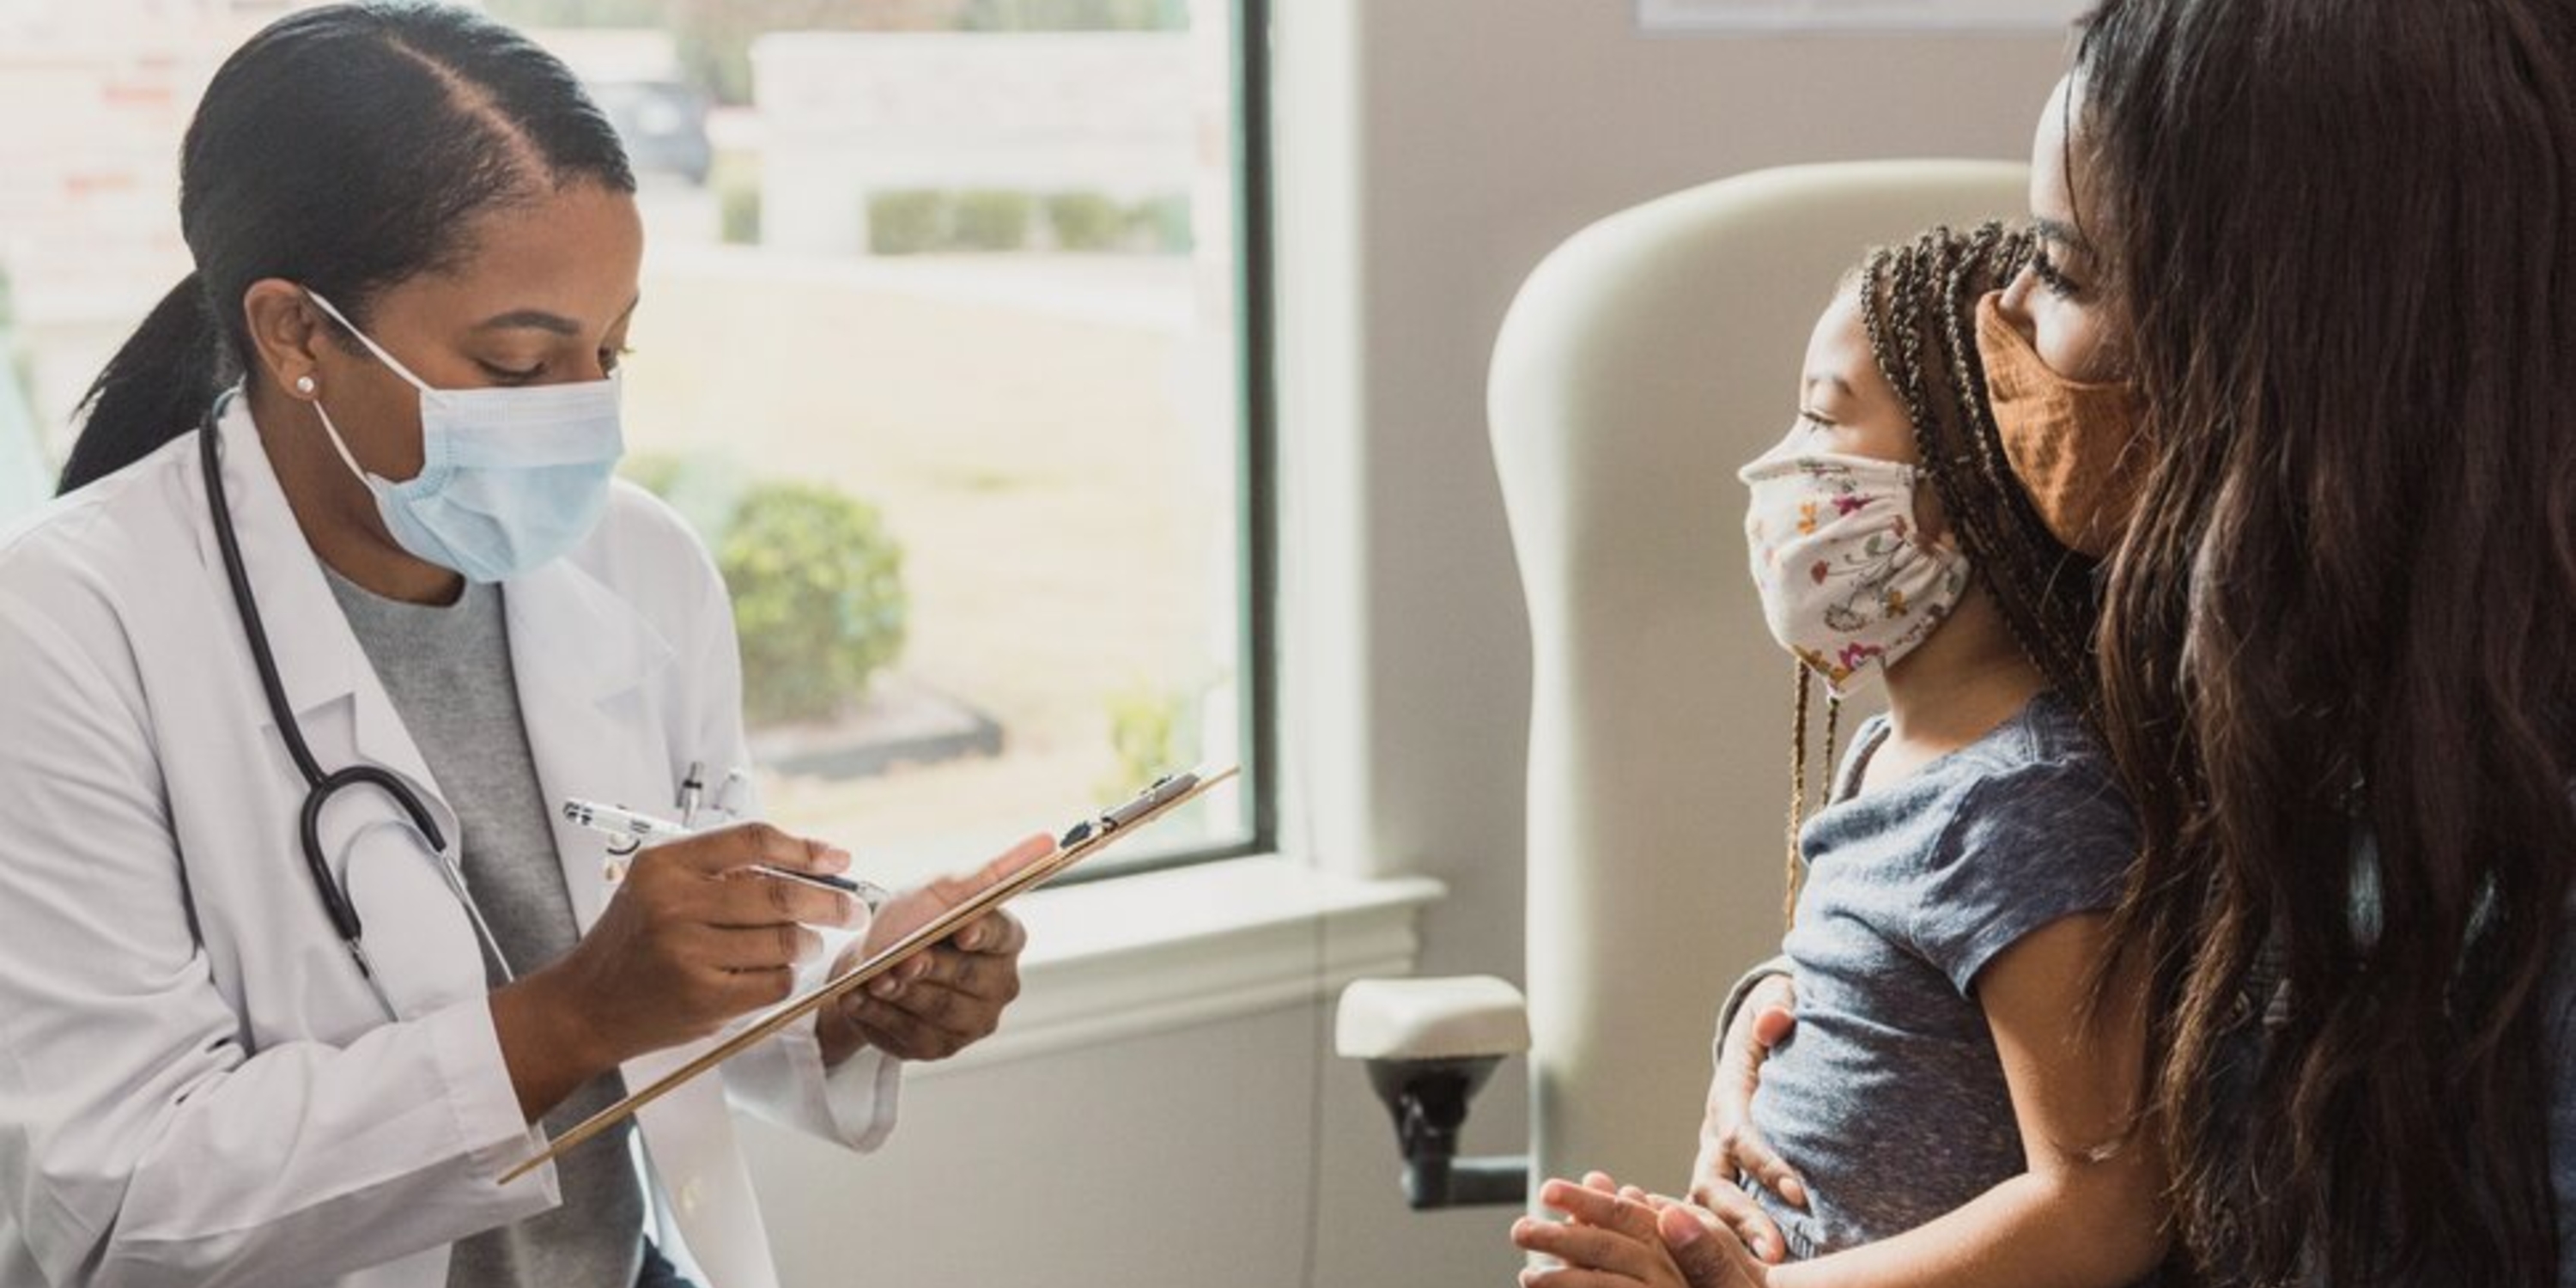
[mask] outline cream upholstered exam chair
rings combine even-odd
[[[1534,683],[1528,791],[1527,995],[1532,1025],[1536,1167],[1539,1177],[1598,1168],[1656,1189],[1683,1184],[1709,1077],[1708,1032],[1725,989],[1741,970],[1776,950],[1781,931],[1791,665],[1767,633],[1748,574],[1737,469],[1788,430],[1807,338],[1839,274],[1867,250],[1941,222],[1963,227],[2025,210],[2025,168],[1986,162],[1894,161],[1775,169],[1712,183],[1620,212],[1574,235],[1523,286],[1499,335],[1488,388],[1492,439],[1534,632]]]

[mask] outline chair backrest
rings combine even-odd
[[[1576,234],[1540,265],[1516,297],[1497,342],[1489,383],[1490,430],[1532,623],[1534,679],[1528,794],[1528,992],[1534,1032],[1534,1147],[1541,1176],[1599,1168],[1649,1187],[1675,1187],[1689,1162],[1707,1084],[1710,1019],[1736,972],[1776,950],[1781,930],[1791,665],[1767,634],[1748,575],[1737,468],[1788,430],[1805,343],[1838,275],[1869,249],[1941,223],[1964,227],[2024,209],[2026,168],[2012,163],[1889,161],[1773,169],[1701,186],[1618,213]]]

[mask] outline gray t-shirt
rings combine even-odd
[[[1808,1182],[1810,1211],[1801,1213],[1748,1182],[1801,1258],[1888,1238],[1946,1214],[2028,1168],[2000,1060],[1974,990],[1979,972],[2012,943],[2066,916],[2113,907],[2138,841],[2133,821],[2097,746],[2067,703],[2045,693],[1983,739],[1865,795],[1852,795],[1862,769],[1888,733],[1883,719],[1862,726],[1839,776],[1834,799],[1801,833],[1809,873],[1784,950],[1795,966],[1798,1024],[1765,1063],[1752,1111],[1754,1126]]]
[[[523,975],[556,961],[579,940],[575,918],[520,711],[499,586],[469,584],[456,604],[437,608],[377,597],[325,568],[326,575],[355,634],[459,822],[463,876],[510,969]],[[562,1204],[550,1212],[455,1243],[448,1282],[456,1288],[632,1288],[640,1265],[644,1216],[642,1189],[621,1127],[610,1137],[571,1152],[557,1165]],[[548,1135],[559,1134],[624,1095],[622,1081],[613,1071],[583,1086],[542,1120]],[[497,985],[502,975],[486,953],[487,970]]]

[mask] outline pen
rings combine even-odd
[[[677,801],[680,811],[679,825],[684,828],[695,828],[699,805],[704,791],[703,781],[704,767],[703,762],[691,761],[678,792]]]
[[[564,819],[578,826],[640,845],[681,839],[692,834],[688,828],[618,807],[569,798],[562,805]],[[747,869],[761,875],[829,889],[856,897],[875,910],[891,897],[891,892],[873,883],[832,875],[801,872],[765,864],[752,864]]]

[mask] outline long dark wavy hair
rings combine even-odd
[[[219,389],[254,368],[242,296],[259,279],[291,279],[339,303],[362,328],[382,291],[412,277],[450,267],[471,252],[475,216],[578,182],[631,193],[636,185],[619,137],[564,63],[511,29],[463,6],[419,0],[371,0],[298,11],[268,25],[226,60],[206,90],[181,147],[179,221],[195,268],[164,297],[96,379],[82,402],[87,414],[59,482],[65,493],[125,467],[195,427]]]
[[[2078,59],[2077,198],[2129,337],[2160,458],[2135,526],[2110,562],[2100,643],[2108,740],[2144,832],[2143,854],[2115,926],[2119,952],[2152,980],[2151,1102],[2172,1153],[2177,1230],[2194,1279],[2219,1285],[2539,1285],[2555,1283],[2557,1248],[2549,1182],[2545,994],[2576,857],[2576,104],[2576,6],[2561,0],[2109,0],[2087,21]]]

